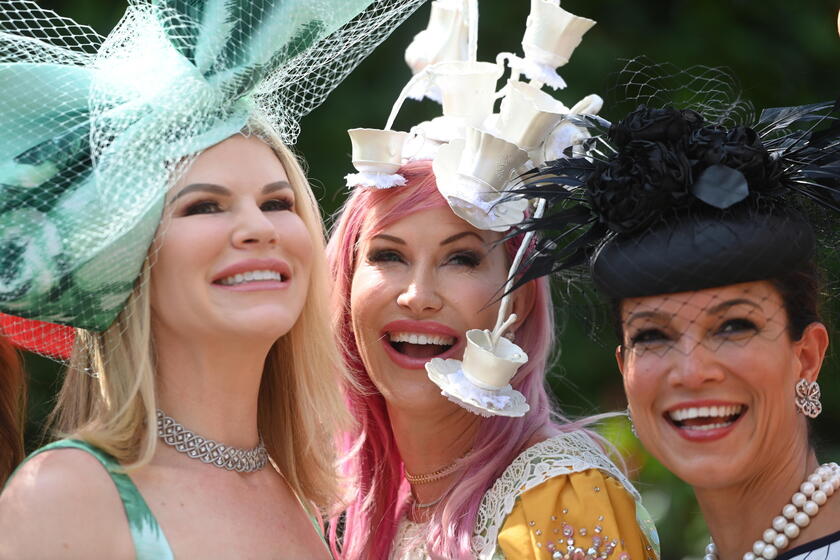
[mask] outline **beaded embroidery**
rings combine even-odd
[[[486,560],[503,558],[497,549],[498,534],[520,495],[554,477],[580,472],[595,468],[615,479],[639,502],[640,496],[633,486],[590,437],[583,432],[578,431],[552,437],[527,449],[512,462],[483,497],[479,507],[472,544],[474,554],[478,558]],[[562,515],[569,511],[564,507]]]
[[[483,497],[477,513],[475,532],[472,540],[473,552],[477,558],[492,560],[505,560],[497,545],[498,534],[520,495],[552,478],[596,468],[620,482],[638,502],[640,496],[623,474],[609,460],[591,438],[583,432],[574,432],[550,438],[527,449],[512,462]],[[603,528],[599,523],[591,528],[575,528],[563,519],[570,511],[564,507],[557,515],[552,515],[550,526],[538,527],[535,521],[529,521],[528,525],[537,537],[542,537],[536,547],[550,552],[552,560],[632,560],[626,552],[614,555],[620,542],[609,535],[603,535]],[[400,521],[390,556],[391,560],[426,560],[430,558],[423,545],[422,536],[429,523],[416,524],[404,517]],[[586,549],[580,546],[580,537],[589,542],[591,534],[591,543]],[[657,558],[654,552],[648,547],[649,558]],[[601,487],[593,487],[593,492],[601,491]],[[599,516],[598,521],[604,521],[604,516]]]
[[[618,540],[607,535],[602,535],[603,528],[600,522],[605,520],[603,515],[598,517],[599,524],[594,525],[590,546],[583,548],[575,537],[586,537],[590,531],[584,527],[576,529],[570,523],[551,515],[551,526],[547,529],[547,537],[543,540],[536,543],[537,548],[544,548],[551,553],[552,560],[594,560],[611,559],[619,544]],[[614,560],[631,560],[630,555],[626,552],[621,552]],[[546,534],[542,529],[535,528],[534,533],[538,538]],[[530,520],[529,526],[535,527],[536,523]],[[564,508],[563,515],[569,512]]]

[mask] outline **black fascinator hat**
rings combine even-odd
[[[831,215],[840,210],[840,105],[834,101],[802,106],[767,109],[751,122],[713,105],[685,108],[641,104],[614,124],[592,117],[579,117],[579,123],[594,131],[581,156],[553,161],[522,176],[521,195],[547,200],[545,215],[526,222],[521,229],[539,231],[543,236],[531,258],[523,264],[521,283],[542,275],[588,266],[592,281],[601,293],[616,299],[690,291],[777,277],[813,257],[819,241],[812,224],[816,214]]]

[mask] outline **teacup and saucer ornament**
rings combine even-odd
[[[469,22],[477,19],[477,13],[471,15],[471,10],[477,10],[476,2],[469,0],[436,0],[431,3],[431,12],[427,28],[417,34],[405,52],[405,61],[415,76],[428,67],[444,61],[462,61],[475,60],[474,54],[477,48],[477,28]],[[438,86],[429,79],[416,82],[408,93],[409,97],[418,101],[428,98],[438,102],[442,102],[442,95]]]
[[[585,33],[595,22],[560,9],[557,0],[533,0],[523,44],[524,57],[502,52],[494,63],[477,60],[478,0],[434,0],[428,28],[416,36],[405,55],[413,75],[398,96],[383,129],[350,129],[355,173],[346,177],[350,188],[399,188],[407,182],[398,172],[403,163],[430,159],[438,189],[455,214],[478,229],[508,234],[529,216],[541,216],[545,205],[537,199],[530,201],[514,193],[520,176],[544,162],[548,154],[566,157],[562,151],[589,136],[578,115],[595,115],[603,104],[597,95],[588,96],[570,108],[541,89],[546,84],[556,89],[566,86],[554,69],[565,64]],[[494,330],[468,330],[463,360],[432,358],[426,365],[428,378],[440,388],[442,395],[477,415],[521,417],[530,409],[525,397],[514,388],[516,373],[529,360],[525,351],[504,336],[517,317],[509,312],[514,277],[509,274]],[[412,127],[409,133],[391,130],[405,100],[430,98],[442,104],[442,115]],[[515,270],[533,244],[533,231],[525,234],[510,270]],[[511,73],[501,89],[497,89],[507,70]]]
[[[596,22],[590,19],[577,16],[560,7],[560,0],[532,0],[530,13],[527,20],[525,33],[521,44],[525,55],[520,57],[511,53],[503,53],[499,56],[505,57],[512,68],[528,77],[533,82],[547,85],[555,90],[565,88],[567,84],[557,73],[556,69],[568,63],[573,52],[581,42],[583,36]]]
[[[440,148],[433,161],[433,168],[439,190],[449,204],[454,213],[479,229],[505,232],[523,220],[529,203],[524,199],[506,200],[505,185],[511,180],[511,176],[528,160],[528,154],[517,146],[490,133],[473,128],[468,128],[464,140],[455,140]]]
[[[410,134],[406,132],[365,128],[349,129],[352,146],[352,162],[358,173],[346,176],[348,185],[378,188],[388,188],[405,185],[405,178],[397,173],[402,164],[403,147]]]
[[[503,336],[497,336],[489,330],[472,329],[466,332],[467,344],[462,361],[436,358],[426,364],[427,375],[440,388],[443,395],[472,412],[484,416],[504,416],[517,417],[522,416],[531,409],[525,398],[520,392],[512,388],[510,382],[520,367],[528,362],[528,356],[521,348]]]

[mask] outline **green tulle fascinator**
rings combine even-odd
[[[176,172],[188,158],[243,129],[254,117],[271,124],[287,144],[295,142],[300,118],[323,101],[327,94],[423,0],[133,0],[117,27],[106,37],[27,0],[8,0],[0,4],[0,311],[11,315],[99,331],[108,327],[123,307],[143,263],[161,215],[163,197]]]

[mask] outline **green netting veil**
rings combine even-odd
[[[0,4],[0,311],[15,316],[100,331],[112,324],[130,294],[160,219],[164,194],[178,170],[198,152],[242,130],[254,118],[269,122],[287,144],[295,143],[300,118],[323,101],[327,94],[423,0],[132,0],[120,23],[107,37],[25,0],[9,0]],[[27,346],[27,335],[18,329],[17,341]]]

